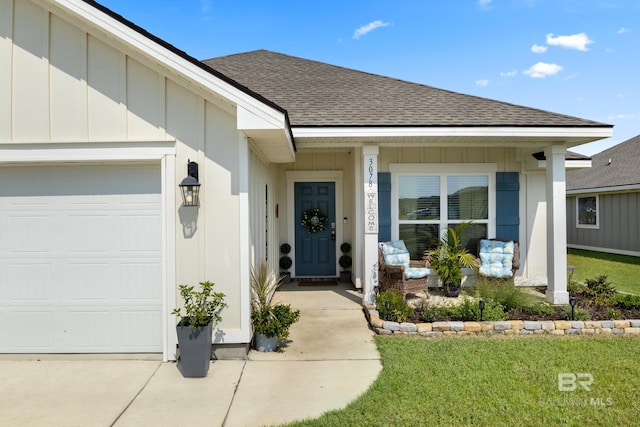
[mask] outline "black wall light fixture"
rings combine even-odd
[[[184,206],[199,206],[199,192],[200,184],[198,180],[198,163],[188,160],[187,168],[188,174],[179,185],[182,193],[183,203]]]

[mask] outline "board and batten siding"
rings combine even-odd
[[[196,284],[207,279],[216,283],[216,290],[225,293],[228,306],[220,327],[225,330],[225,342],[247,342],[250,333],[245,316],[238,308],[241,304],[240,230],[241,192],[239,178],[242,155],[235,105],[180,78],[164,67],[133,48],[71,16],[58,14],[57,9],[46,10],[47,5],[23,0],[0,0],[0,144],[37,144],[53,150],[59,145],[77,144],[78,148],[104,145],[119,147],[134,153],[136,148],[163,142],[175,144],[175,170],[171,169],[173,210],[175,214],[175,256],[165,261],[175,264],[176,283]],[[201,205],[197,208],[182,207],[178,185],[187,173],[186,167],[188,159],[198,162],[201,186]],[[121,160],[135,165],[135,156]]]
[[[640,256],[640,191],[622,193],[597,193],[599,199],[598,228],[578,228],[576,210],[577,198],[581,195],[572,195],[567,198],[567,242],[569,247],[630,255]]]

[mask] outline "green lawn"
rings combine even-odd
[[[569,249],[567,261],[568,265],[576,266],[573,275],[573,279],[583,283],[585,279],[595,278],[601,275],[607,275],[608,279],[617,290],[640,295],[640,258],[636,257],[573,249]]]
[[[343,410],[330,412],[318,419],[291,424],[295,426],[489,426],[544,425],[602,426],[636,425],[640,417],[640,402],[637,397],[640,386],[640,365],[637,358],[640,353],[640,337],[514,337],[420,339],[412,337],[389,337],[377,336],[376,342],[382,356],[383,370],[378,378],[366,393]],[[558,373],[585,373],[593,376],[592,390],[558,391]],[[565,382],[564,387],[570,387],[572,382]]]

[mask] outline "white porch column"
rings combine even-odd
[[[364,217],[362,218],[364,226],[364,238],[362,254],[363,258],[363,304],[370,304],[374,302],[374,288],[378,282],[378,185],[377,181],[378,167],[378,158],[379,150],[377,146],[365,146],[362,148],[364,189]]]
[[[546,301],[556,304],[568,304],[569,300],[567,289],[567,272],[566,249],[567,245],[566,228],[566,187],[565,160],[566,150],[564,146],[555,145],[545,148],[546,164],[546,187],[547,209],[547,269],[548,285],[546,293]]]

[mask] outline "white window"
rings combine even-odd
[[[426,250],[435,248],[447,227],[454,227],[461,222],[473,222],[466,229],[462,237],[464,245],[472,252],[476,253],[478,240],[491,236],[495,228],[494,209],[495,186],[493,182],[495,173],[493,168],[481,167],[469,165],[439,165],[434,169],[434,165],[392,165],[394,192],[392,203],[393,231],[392,235],[394,239],[402,239],[410,250],[412,259],[420,259]]]
[[[578,228],[584,228],[599,229],[599,199],[597,195],[590,195],[588,196],[577,196],[577,207],[576,211],[577,219],[576,223]]]

